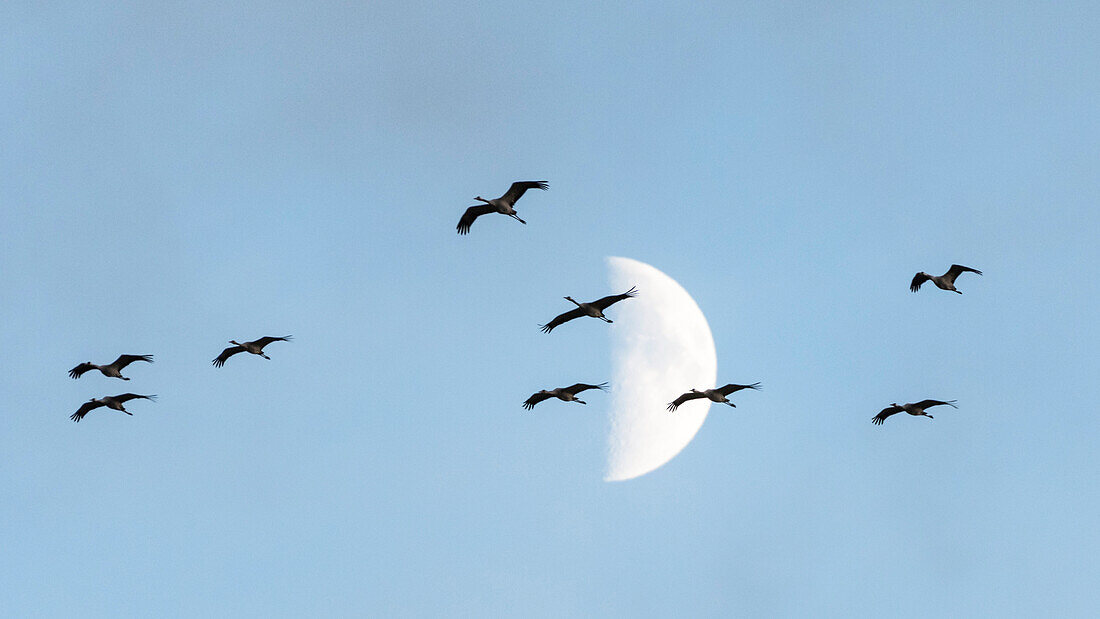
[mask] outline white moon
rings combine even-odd
[[[702,389],[713,387],[717,376],[715,346],[708,323],[694,300],[677,282],[650,265],[629,258],[609,257],[609,281],[616,293],[638,285],[638,298],[616,304],[615,323],[611,326],[613,371],[611,413],[605,481],[628,480],[655,470],[676,456],[693,438],[703,423],[710,406],[710,400],[696,400],[672,413],[666,410],[667,404],[681,394],[693,388]]]

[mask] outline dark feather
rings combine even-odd
[[[556,327],[571,320],[584,316],[585,312],[579,307],[578,307],[561,314],[556,317],[548,323],[539,327],[545,333],[549,333]]]
[[[921,409],[925,409],[931,407],[941,405],[948,405],[954,408],[959,408],[955,405],[956,400],[948,401],[941,401],[928,399],[914,404],[913,405]]]
[[[884,409],[882,411],[872,418],[872,423],[878,425],[882,425],[887,418],[904,410],[899,406],[892,406]]]
[[[619,301],[629,298],[635,297],[637,293],[636,286],[625,293],[617,295],[606,296],[591,303],[594,306],[598,308],[602,311],[611,305]]]
[[[145,399],[155,401],[157,396],[155,395],[143,395],[131,393],[127,393],[114,396],[112,397],[116,400],[123,403],[135,399]]]
[[[916,293],[924,282],[929,280],[930,276],[923,272],[918,272],[911,281],[910,290]]]
[[[469,233],[471,226],[475,219],[482,215],[497,211],[494,207],[488,204],[469,206],[460,219],[457,225],[457,230],[458,234],[463,235]]]
[[[226,361],[232,356],[246,350],[241,346],[234,345],[223,350],[212,362],[215,367],[222,367]]]
[[[592,389],[606,390],[607,384],[606,382],[597,385],[578,383],[562,389],[563,392],[567,392],[575,395],[581,392]]]
[[[136,361],[153,362],[153,355],[128,355],[124,354],[119,356],[111,365],[115,366],[120,370],[124,368],[131,363]]]
[[[545,181],[518,181],[513,183],[508,190],[500,199],[507,201],[514,205],[524,194],[529,189],[539,189],[544,190],[548,189],[548,183]]]
[[[105,406],[104,403],[96,401],[90,401],[84,403],[75,413],[70,416],[70,419],[75,422],[81,421],[88,412],[97,408]]]
[[[703,392],[688,392],[683,394],[670,403],[667,408],[670,412],[675,410],[684,403],[691,400],[708,397]]]
[[[287,336],[280,337],[268,336],[262,337],[256,340],[248,343],[250,344],[259,346],[261,349],[271,343],[277,341],[291,341],[292,337],[291,334]]]
[[[88,371],[95,369],[94,365],[90,363],[82,363],[70,370],[68,374],[71,378],[76,379],[78,378]]]
[[[716,390],[723,395],[728,396],[732,393],[745,389],[759,390],[761,383],[758,382],[748,385],[728,384]]]
[[[982,276],[981,271],[968,267],[956,264],[953,264],[944,276],[953,283],[960,274],[964,272],[972,272]]]
[[[554,396],[546,391],[541,391],[530,396],[523,404],[523,407],[528,410],[533,409],[536,404]]]

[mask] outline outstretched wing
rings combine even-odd
[[[918,272],[911,281],[910,290],[916,293],[924,282],[929,280],[930,276],[923,272]]]
[[[548,183],[545,181],[518,181],[513,183],[505,194],[500,199],[506,201],[514,205],[524,194],[529,189],[535,189],[548,190]]]
[[[106,405],[104,403],[96,401],[90,401],[84,403],[75,413],[70,416],[70,419],[75,422],[80,422],[89,411]]]
[[[902,407],[898,406],[893,406],[883,409],[882,411],[872,418],[872,423],[878,425],[882,425],[887,417],[903,411]]]
[[[625,293],[617,295],[606,296],[591,303],[594,306],[598,308],[602,311],[611,305],[619,301],[636,296],[637,292],[636,285]]]
[[[545,333],[549,333],[556,327],[564,323],[585,315],[584,311],[578,307],[561,314],[556,317],[548,323],[539,327]]]
[[[119,356],[112,364],[120,370],[124,368],[131,363],[136,361],[153,362],[153,355],[128,355],[124,354]]]
[[[546,391],[541,391],[530,396],[523,404],[523,407],[528,410],[533,409],[536,404],[552,397],[552,394]]]
[[[681,405],[687,401],[706,397],[706,394],[699,392],[688,392],[683,394],[670,403],[667,408],[670,412],[676,410]]]
[[[238,346],[234,345],[223,350],[212,362],[215,367],[222,367],[228,358],[245,350],[242,346]]]
[[[593,389],[606,390],[607,384],[606,382],[597,385],[578,383],[562,389],[562,391],[570,393],[574,395],[587,390]]]
[[[956,400],[946,401],[941,401],[928,399],[914,404],[914,406],[923,410],[933,406],[944,405],[948,405],[954,408],[959,408],[955,405]]]
[[[71,378],[76,379],[85,373],[90,370],[95,369],[96,366],[90,363],[82,363],[70,370],[68,374]]]
[[[278,341],[290,341],[292,338],[291,334],[287,336],[280,337],[268,336],[262,337],[250,343],[259,346],[261,349],[267,345],[273,342]]]
[[[131,393],[127,393],[114,396],[114,399],[120,402],[124,403],[131,400],[136,399],[144,399],[151,400],[155,401],[157,395],[143,395]]]
[[[757,382],[749,385],[728,384],[716,390],[724,396],[728,396],[732,393],[745,389],[759,390],[761,383]]]
[[[469,233],[472,224],[477,217],[488,213],[495,212],[496,208],[488,204],[471,206],[465,211],[457,225],[457,230],[458,234],[463,235]]]
[[[961,265],[953,264],[945,275],[946,279],[953,283],[960,274],[964,272],[972,272],[982,276],[982,271]]]

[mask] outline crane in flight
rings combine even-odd
[[[263,351],[264,346],[276,341],[290,341],[293,337],[289,335],[281,337],[266,336],[250,342],[240,343],[234,340],[229,340],[234,346],[225,348],[213,361],[214,367],[222,367],[228,358],[241,352],[246,352],[260,356],[266,359],[271,359]]]
[[[69,417],[75,422],[80,422],[88,412],[101,407],[106,407],[111,409],[120,411],[132,416],[132,414],[123,407],[124,403],[134,399],[139,399],[156,400],[156,395],[142,395],[129,393],[112,396],[107,396],[100,398],[93,398],[86,402],[73,414]]]
[[[491,213],[498,213],[512,217],[521,223],[526,224],[524,220],[519,217],[514,209],[514,205],[524,194],[529,189],[548,190],[548,181],[515,181],[501,197],[489,201],[479,196],[473,199],[484,203],[468,207],[457,224],[457,233],[463,235],[469,233],[472,224],[479,216]]]
[[[962,295],[962,292],[957,290],[954,284],[958,276],[964,272],[972,272],[982,276],[982,271],[956,264],[953,264],[945,274],[940,276],[932,276],[924,272],[918,272],[914,277],[911,282],[910,288],[913,293],[917,292],[925,281],[932,281],[934,285],[941,289],[952,291]]]
[[[930,419],[934,419],[931,415],[927,414],[926,409],[934,406],[947,405],[957,409],[956,400],[946,401],[928,399],[915,403],[908,403],[900,405],[896,403],[892,403],[889,407],[885,408],[872,418],[872,423],[878,425],[882,425],[886,418],[898,413],[904,412],[914,416],[924,416]]]
[[[85,373],[91,370],[97,370],[105,376],[119,378],[126,381],[131,379],[123,376],[120,371],[130,364],[137,361],[141,361],[153,363],[153,355],[130,355],[122,354],[113,362],[106,365],[96,365],[89,361],[78,365],[69,371],[69,376],[74,379],[78,379]]]
[[[590,303],[579,303],[569,296],[563,298],[574,303],[577,307],[556,317],[545,325],[541,325],[539,329],[548,334],[556,327],[564,323],[580,317],[587,316],[594,317],[609,323],[613,322],[604,315],[603,311],[613,304],[628,298],[634,298],[637,294],[636,286],[622,294],[606,296]]]
[[[759,390],[761,384],[757,382],[749,385],[729,384],[722,387],[713,389],[708,389],[701,391],[694,389],[679,396],[672,402],[667,407],[670,412],[674,412],[681,405],[688,401],[703,398],[707,398],[714,402],[727,404],[728,406],[735,407],[737,406],[728,400],[727,396],[735,392],[745,389]]]
[[[587,404],[582,400],[578,399],[576,395],[581,392],[592,389],[606,390],[607,382],[595,385],[580,383],[575,384],[568,387],[562,387],[551,390],[541,390],[531,396],[523,403],[523,407],[528,410],[532,410],[536,404],[545,400],[555,397],[566,402],[576,402],[582,404]]]

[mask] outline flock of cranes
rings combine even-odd
[[[467,207],[456,226],[459,235],[468,234],[474,221],[483,214],[498,213],[511,217],[524,224],[513,206],[530,189],[548,190],[548,181],[517,181],[499,198],[488,200],[478,196],[473,199],[484,204]],[[638,292],[635,286],[623,293],[606,296],[591,302],[578,302],[569,295],[563,298],[577,306],[539,327],[545,334],[565,323],[586,316],[613,323],[604,313],[613,304],[636,297]],[[705,398],[713,402],[736,407],[727,397],[740,390],[760,390],[760,382],[745,385],[729,383],[719,388],[698,390],[694,388],[674,399],[666,408],[673,413],[686,402]],[[604,382],[598,384],[576,383],[571,386],[539,391],[533,394],[522,404],[528,411],[544,400],[556,398],[565,402],[587,404],[576,395],[588,390],[606,391],[608,384]],[[69,371],[69,376],[75,380],[91,370],[97,370],[104,376],[129,381],[121,372],[130,364],[138,361],[153,363],[153,356],[123,354],[110,364],[97,365],[89,361],[78,365]],[[243,352],[269,359],[263,348],[274,342],[291,341],[292,336],[267,336],[247,342],[228,341],[232,346],[225,348],[212,362],[215,367],[221,368],[230,357]],[[91,411],[103,407],[133,415],[123,406],[126,402],[136,399],[155,400],[156,396],[127,393],[90,399],[69,417],[78,423]],[[910,290],[916,293],[924,282],[931,281],[937,288],[962,294],[954,285],[960,273],[969,272],[981,275],[981,271],[954,263],[943,276],[934,276],[919,271],[911,281]],[[957,408],[954,400],[946,401],[928,399],[915,403],[899,404],[893,403],[871,419],[874,424],[881,425],[890,416],[902,412],[931,419],[926,409],[934,406],[945,405]]]
[[[123,354],[110,364],[101,366],[88,362],[80,364],[69,371],[69,376],[76,380],[88,371],[99,370],[104,376],[129,381],[128,377],[123,376],[120,371],[135,361],[153,362],[153,355],[133,355]],[[101,407],[105,407],[131,415],[124,407],[124,403],[134,399],[143,399],[155,401],[157,395],[145,395],[129,393],[90,399],[74,413],[69,418],[78,423],[91,411]],[[274,341],[291,341],[290,335],[281,337],[266,336],[253,341],[240,343],[230,339],[230,343],[234,345],[223,350],[213,361],[214,367],[222,367],[228,358],[240,352],[247,352],[270,360],[270,357],[263,353],[263,348]]]
[[[474,199],[484,204],[467,207],[456,226],[459,235],[468,234],[474,221],[482,215],[497,213],[509,216],[526,225],[513,207],[528,189],[548,190],[547,181],[515,181],[501,197],[494,200],[487,200],[479,196]],[[614,322],[603,313],[612,305],[637,296],[636,286],[624,293],[606,296],[588,303],[579,302],[569,296],[563,297],[577,307],[557,316],[539,328],[545,333],[549,333],[558,326],[575,319],[587,316],[609,323]],[[667,407],[671,413],[688,401],[706,398],[713,402],[736,407],[727,397],[732,394],[745,389],[760,390],[760,382],[744,385],[731,383],[719,388],[699,390],[694,388],[673,400]],[[577,394],[590,389],[606,390],[607,383],[596,384],[577,383],[571,386],[539,391],[531,396],[523,403],[523,407],[531,411],[537,403],[554,398],[567,402],[586,403],[577,398]],[[923,272],[917,272],[910,285],[911,292],[917,292],[925,281],[932,281],[938,288],[962,294],[955,287],[955,281],[961,273],[972,272],[981,275],[981,271],[954,263],[943,276],[932,276]],[[924,411],[928,407],[945,404],[955,407],[954,401],[925,400],[921,402],[901,405],[894,403],[873,418],[873,423],[881,425],[887,417],[898,412],[906,412],[912,415],[933,418]]]

